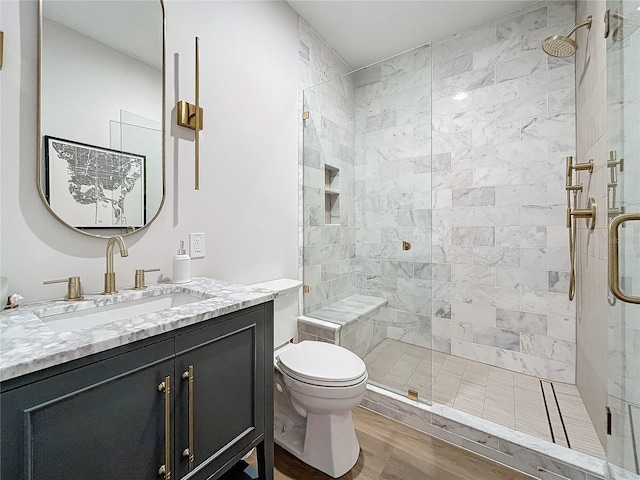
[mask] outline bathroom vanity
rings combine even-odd
[[[276,293],[202,278],[185,285],[152,286],[143,291],[124,291],[113,296],[89,296],[82,302],[43,302],[0,315],[0,405],[0,477],[10,479],[178,479],[218,479],[253,448],[257,447],[260,479],[273,479],[273,299]],[[197,296],[194,302],[67,332],[57,323],[57,316],[81,321],[83,312],[90,314],[97,308],[118,309],[118,302],[143,302],[153,297],[176,293]]]

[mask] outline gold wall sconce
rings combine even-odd
[[[199,131],[203,129],[203,110],[200,106],[199,101],[199,72],[200,68],[199,63],[199,37],[195,37],[195,105],[184,101],[179,101],[176,106],[177,125],[195,130],[195,190],[199,190],[199,177],[200,169],[199,154],[200,146]]]
[[[4,42],[4,32],[2,31],[0,31],[0,71],[2,68],[3,64],[3,60]]]

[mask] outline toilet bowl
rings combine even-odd
[[[298,344],[288,344],[274,352],[275,377],[274,388],[275,415],[274,438],[276,443],[309,465],[335,478],[342,476],[354,466],[358,458],[360,449],[353,424],[351,410],[361,402],[365,393],[368,376],[364,362],[357,355],[342,347],[324,342],[304,341]]]

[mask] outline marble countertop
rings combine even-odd
[[[150,285],[144,290],[122,290],[112,295],[85,295],[82,301],[50,300],[23,305],[15,309],[5,310],[0,313],[0,381],[6,380],[147,338],[245,308],[272,300],[279,294],[273,291],[201,277],[194,277],[191,282],[182,284],[171,283]],[[181,292],[203,298],[202,300],[153,313],[144,314],[91,327],[65,332],[55,332],[48,327],[45,316],[85,310],[89,313],[96,307],[175,292]]]

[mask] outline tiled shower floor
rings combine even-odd
[[[430,398],[431,379],[429,373],[433,374],[433,401],[533,436],[552,442],[604,459],[605,455],[576,386],[544,380],[439,352],[420,347],[386,338],[364,358],[369,374],[369,381],[394,389],[399,393],[406,394],[409,389],[417,390],[420,399]]]

